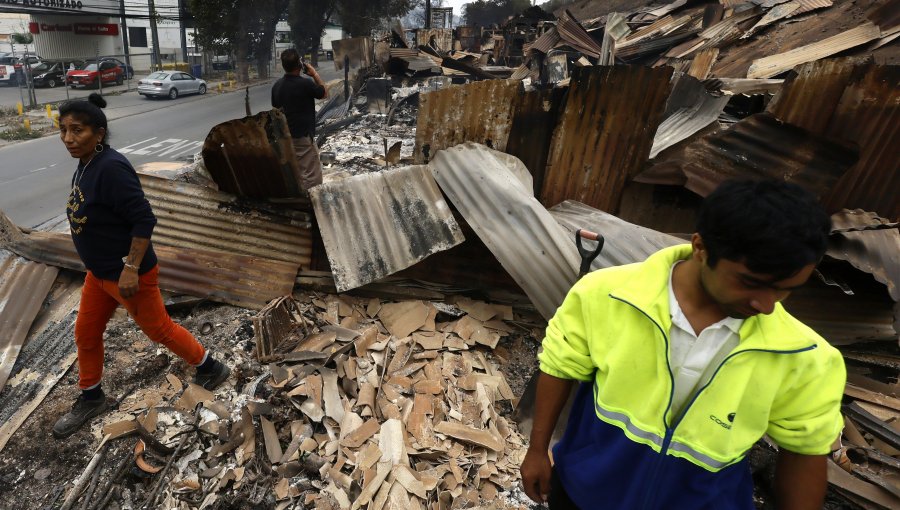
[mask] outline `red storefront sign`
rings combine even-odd
[[[100,35],[115,36],[119,34],[119,28],[117,24],[104,24],[74,23],[74,33],[78,35]]]

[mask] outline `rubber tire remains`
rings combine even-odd
[[[173,100],[177,99],[178,95],[178,91],[175,87],[171,88],[169,93],[168,96],[171,100]]]
[[[207,90],[207,89],[206,85],[200,85],[198,92],[200,96],[206,94]]]

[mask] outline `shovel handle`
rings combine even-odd
[[[578,229],[575,233],[576,246],[581,257],[581,263],[579,271],[579,278],[583,276],[589,272],[591,264],[600,253],[604,245],[605,239],[598,233],[582,229]],[[582,244],[582,239],[585,239],[598,242],[594,250],[585,249]]]

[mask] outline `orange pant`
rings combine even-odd
[[[198,365],[204,360],[205,350],[195,337],[184,328],[172,321],[165,309],[158,285],[158,265],[139,278],[139,289],[137,294],[126,300],[119,293],[118,282],[98,279],[89,271],[86,276],[75,326],[75,334],[79,371],[79,385],[81,389],[89,389],[99,384],[102,375],[104,356],[103,334],[108,322],[119,305],[124,307],[146,335],[153,341],[163,345],[191,365]]]

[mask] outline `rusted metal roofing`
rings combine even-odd
[[[202,153],[206,167],[221,191],[252,198],[295,198],[301,196],[299,168],[292,146],[290,132],[284,114],[278,110],[271,110],[241,119],[233,120],[214,126],[205,140]]]
[[[900,1],[896,0],[889,0],[877,5],[876,5],[866,14],[869,19],[879,27],[884,36],[889,35],[900,29]]]
[[[561,40],[559,33],[555,27],[545,32],[545,33],[536,39],[527,49],[540,52],[545,54],[549,53],[552,49],[558,46]]]
[[[731,178],[768,178],[780,180],[789,180],[811,191],[820,199],[828,196],[838,179],[856,162],[858,155],[856,148],[832,139],[821,137],[801,128],[782,122],[767,113],[751,116],[735,124],[732,128],[704,138],[686,147],[683,171],[686,177],[685,187],[702,196],[706,196],[722,182]]]
[[[895,302],[900,301],[900,231],[895,224],[874,214],[860,210],[844,210],[832,216],[833,222],[840,231],[833,233],[830,237],[827,255],[838,260],[845,260],[858,269],[871,275],[886,286],[891,297]]]
[[[654,158],[663,150],[676,144],[686,139],[715,121],[724,109],[729,100],[729,95],[714,96],[706,91],[706,87],[699,80],[687,75],[682,75],[677,80],[670,95],[666,107],[665,119],[660,124],[655,135],[649,157]]]
[[[867,286],[859,277],[868,277],[862,274],[852,275],[850,271],[836,274],[829,270],[829,276],[837,277],[853,291],[852,295],[848,295],[836,286],[826,284],[814,277],[804,286],[794,291],[783,304],[786,310],[834,345],[845,345],[859,342],[874,341],[898,341],[898,331],[894,322],[894,304],[881,287],[881,291],[869,287],[880,284],[873,282]]]
[[[297,271],[296,264],[240,255],[192,248],[187,249],[156,245],[154,249],[159,260],[160,270],[159,284],[161,289],[254,309],[261,309],[270,300],[291,293]],[[50,232],[32,232],[26,235],[21,233],[5,214],[0,211],[0,248],[5,248],[29,260],[55,266],[85,272],[84,267],[75,249],[70,235]]]
[[[311,189],[311,195],[317,220],[338,291],[343,292],[369,283],[411,266],[433,254],[450,248],[463,242],[464,237],[427,166],[419,165],[357,175],[346,179],[324,183]]]
[[[252,205],[239,202],[235,196],[206,187],[147,175],[139,174],[144,193],[150,203],[158,222],[153,233],[154,245],[192,249],[197,248],[278,261],[309,268],[312,249],[311,218],[307,213],[285,209],[276,210],[261,204],[256,209]]]
[[[900,203],[897,193],[900,188],[900,161],[896,149],[900,143],[900,66],[882,66],[858,58],[841,58],[810,63],[798,68],[796,74],[788,78],[782,90],[767,108],[775,117],[820,135],[847,140],[860,146],[859,162],[838,182],[825,202],[832,213],[844,209],[861,209],[873,211],[894,221],[900,220]]]
[[[719,49],[714,47],[702,50],[697,53],[692,60],[688,74],[693,77],[702,80],[707,78],[718,56]]]
[[[510,131],[513,114],[514,100],[522,88],[521,82],[512,80],[487,80],[460,86],[452,86],[445,89],[421,94],[417,124],[414,156],[416,163],[426,163],[439,150],[468,141],[477,142],[500,151],[505,151]]]
[[[556,27],[560,38],[569,46],[588,56],[598,58],[603,48],[585,30],[570,12],[566,10],[559,17]]]
[[[24,260],[5,250],[0,250],[0,391],[4,387],[28,332],[58,273],[58,268]]]
[[[830,7],[833,5],[832,0],[793,0],[788,2],[780,4],[767,11],[765,15],[740,38],[745,39],[767,26],[777,21],[794,17],[818,9]]]
[[[769,56],[754,61],[747,73],[747,78],[770,78],[801,64],[817,60],[869,42],[881,37],[881,30],[871,22],[867,22],[857,27],[832,37],[798,48],[779,54]]]
[[[687,242],[673,236],[627,222],[617,217],[575,201],[567,200],[553,207],[549,211],[556,221],[571,234],[570,238],[574,243],[574,233],[579,229],[584,229],[599,233],[605,238],[604,248],[592,264],[592,270],[644,261],[650,255],[663,248]]]
[[[651,68],[627,65],[600,67],[576,68],[573,74],[567,101],[554,135],[540,198],[543,204],[551,206],[570,198],[613,214],[617,211],[620,196],[626,182],[639,171],[649,155],[654,135],[662,118],[671,87],[671,67]]]
[[[441,188],[474,231],[526,293],[539,312],[547,319],[551,317],[576,279],[579,258],[573,241],[539,202],[533,198],[530,184],[523,182],[508,168],[503,155],[477,144],[467,143],[437,153],[430,165]]]
[[[721,52],[712,72],[712,76],[723,78],[745,78],[750,65],[756,60],[812,44],[832,36],[840,35],[852,26],[849,20],[864,20],[864,10],[856,2],[846,1],[836,2],[834,6],[818,11],[814,15],[800,16],[774,24],[766,28],[764,33],[744,41],[721,48]]]
[[[549,152],[555,126],[557,125],[566,90],[561,87],[552,89],[530,90],[518,96],[514,110],[514,114],[506,152],[520,159],[532,174],[534,185],[534,194],[538,195],[542,187]]]

